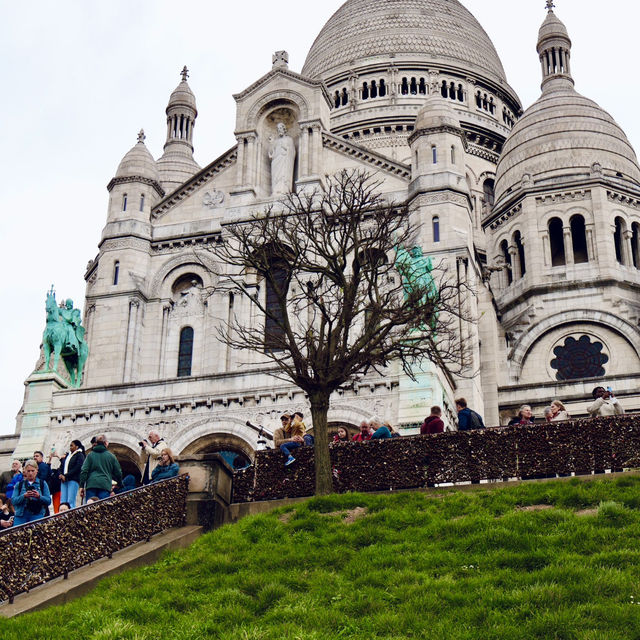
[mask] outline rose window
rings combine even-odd
[[[566,338],[563,345],[555,346],[553,353],[556,357],[551,361],[550,366],[557,371],[556,380],[566,380],[605,376],[605,370],[603,365],[607,363],[609,358],[606,354],[602,353],[603,345],[600,341],[592,341],[588,335],[583,335],[578,339],[571,337]]]

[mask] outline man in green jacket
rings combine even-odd
[[[80,496],[88,500],[95,496],[99,499],[103,499],[112,495],[112,481],[121,482],[122,478],[121,468],[115,456],[107,450],[109,444],[105,435],[99,435],[95,445],[83,464],[80,476]]]

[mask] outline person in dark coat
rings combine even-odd
[[[70,444],[68,453],[60,459],[60,466],[58,470],[58,477],[61,483],[61,502],[68,502],[73,509],[76,505],[76,501],[79,488],[80,475],[85,458],[84,449],[81,440],[73,440]]]
[[[440,433],[444,431],[444,423],[441,418],[442,411],[439,406],[432,406],[430,410],[430,415],[426,417],[421,427],[420,432],[422,434],[429,434]]]
[[[532,416],[532,409],[530,405],[522,405],[519,410],[518,416],[515,417],[508,422],[509,426],[517,425],[521,425],[534,424],[534,420]]]
[[[472,430],[486,427],[485,426],[482,417],[476,412],[469,408],[465,399],[463,398],[459,398],[455,400],[456,407],[458,414],[458,430],[461,431]]]

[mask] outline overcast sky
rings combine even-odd
[[[284,48],[290,55],[290,68],[299,72],[314,38],[342,0],[280,0],[272,5],[258,0],[239,0],[235,2],[144,0],[32,0],[28,2],[0,0],[0,76],[6,84],[0,106],[2,128],[0,169],[1,297],[5,302],[1,319],[0,434],[13,432],[24,393],[23,381],[34,368],[45,322],[44,303],[47,289],[55,283],[58,299],[72,297],[78,306],[84,307],[84,273],[87,261],[95,257],[108,203],[106,187],[123,155],[135,144],[138,129],[145,128],[147,146],[155,158],[160,157],[165,139],[165,110],[168,97],[180,80],[179,72],[186,63],[199,112],[194,134],[195,158],[203,167],[234,144],[235,104],[232,97],[271,69],[271,53]],[[572,68],[577,90],[609,111],[626,132],[636,150],[640,150],[640,121],[638,117],[638,4],[629,0],[557,0],[556,14],[565,22],[573,41]],[[535,49],[539,27],[545,16],[544,0],[462,0],[492,38],[510,81],[526,108],[539,96],[540,67]]]

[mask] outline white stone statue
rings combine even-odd
[[[270,137],[270,142],[269,157],[271,161],[272,195],[283,195],[292,191],[293,185],[293,178],[294,164],[296,152],[294,140],[287,133],[286,126],[281,121],[277,126],[278,137],[274,139]]]

